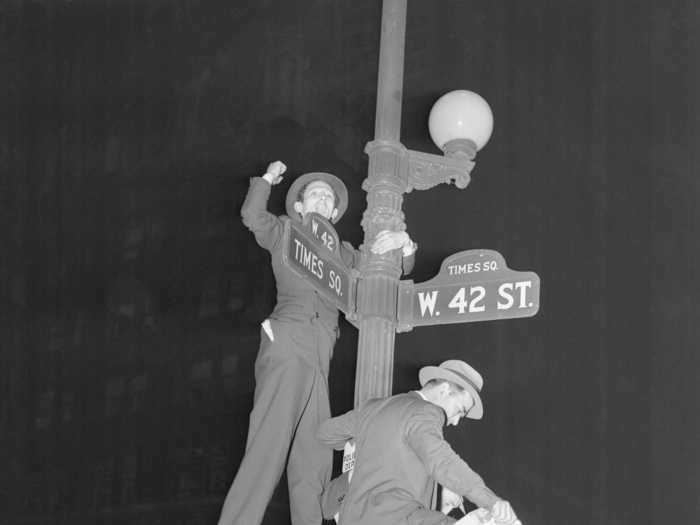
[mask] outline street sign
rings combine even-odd
[[[399,286],[398,317],[399,330],[407,330],[415,326],[470,322],[535,316],[539,308],[540,279],[535,272],[521,272],[510,270],[501,254],[492,250],[468,250],[451,255],[443,261],[438,275],[431,280],[415,284],[411,281],[401,281]]]
[[[355,309],[355,296],[357,277],[357,271],[347,267],[340,256],[340,244],[338,235],[329,221],[314,213],[308,215],[302,223],[290,219],[285,223],[283,261],[304,279],[317,289],[320,294],[328,299],[340,310],[351,316]]]

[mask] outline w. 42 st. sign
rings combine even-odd
[[[409,280],[400,282],[398,304],[398,331],[410,330],[413,326],[481,321],[535,316],[539,308],[540,282],[538,275],[533,272],[521,272],[510,270],[499,253],[492,250],[467,250],[450,256],[444,260],[437,276],[428,281],[416,284]]]

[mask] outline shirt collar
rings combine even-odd
[[[443,426],[447,420],[447,416],[443,408],[428,400],[424,394],[420,391],[419,390],[415,390],[411,392],[413,392],[420,396],[423,400],[434,405],[438,407],[443,415]]]
[[[423,400],[428,401],[426,397],[421,391],[417,390],[413,391],[420,396]]]

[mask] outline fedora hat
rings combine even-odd
[[[421,386],[434,379],[446,380],[463,388],[471,394],[474,400],[474,404],[465,417],[472,419],[481,419],[483,416],[483,405],[479,393],[483,386],[483,380],[480,374],[473,368],[462,360],[446,360],[438,366],[426,366],[420,369],[419,374],[419,381]]]
[[[311,172],[302,175],[295,179],[287,192],[286,201],[286,207],[287,215],[291,217],[299,217],[299,213],[294,208],[294,203],[300,200],[299,195],[300,191],[308,184],[315,181],[322,181],[328,184],[333,190],[335,194],[335,207],[338,211],[335,217],[331,222],[336,223],[342,216],[346,210],[348,205],[348,194],[347,189],[343,182],[337,177],[329,173],[321,172]]]

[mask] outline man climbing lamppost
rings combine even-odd
[[[351,313],[346,306],[353,303],[355,279],[347,273],[358,264],[359,254],[349,243],[340,242],[330,223],[340,219],[348,205],[347,189],[339,177],[323,172],[307,173],[295,179],[287,193],[286,205],[287,215],[279,217],[266,210],[272,187],[280,183],[287,168],[281,161],[270,163],[263,177],[253,177],[241,213],[244,224],[251,230],[260,246],[269,251],[277,290],[277,303],[269,318],[262,322],[260,347],[255,366],[255,390],[245,454],[224,503],[219,521],[220,525],[257,525],[262,521],[266,508],[285,467],[287,471],[292,525],[320,525],[321,519],[320,497],[332,467],[332,453],[320,446],[316,438],[317,426],[331,415],[328,394],[328,371],[334,344],[338,336],[338,309]],[[409,272],[413,265],[415,246],[405,231],[379,231],[370,250],[379,254],[400,248],[404,256],[404,268]]]

